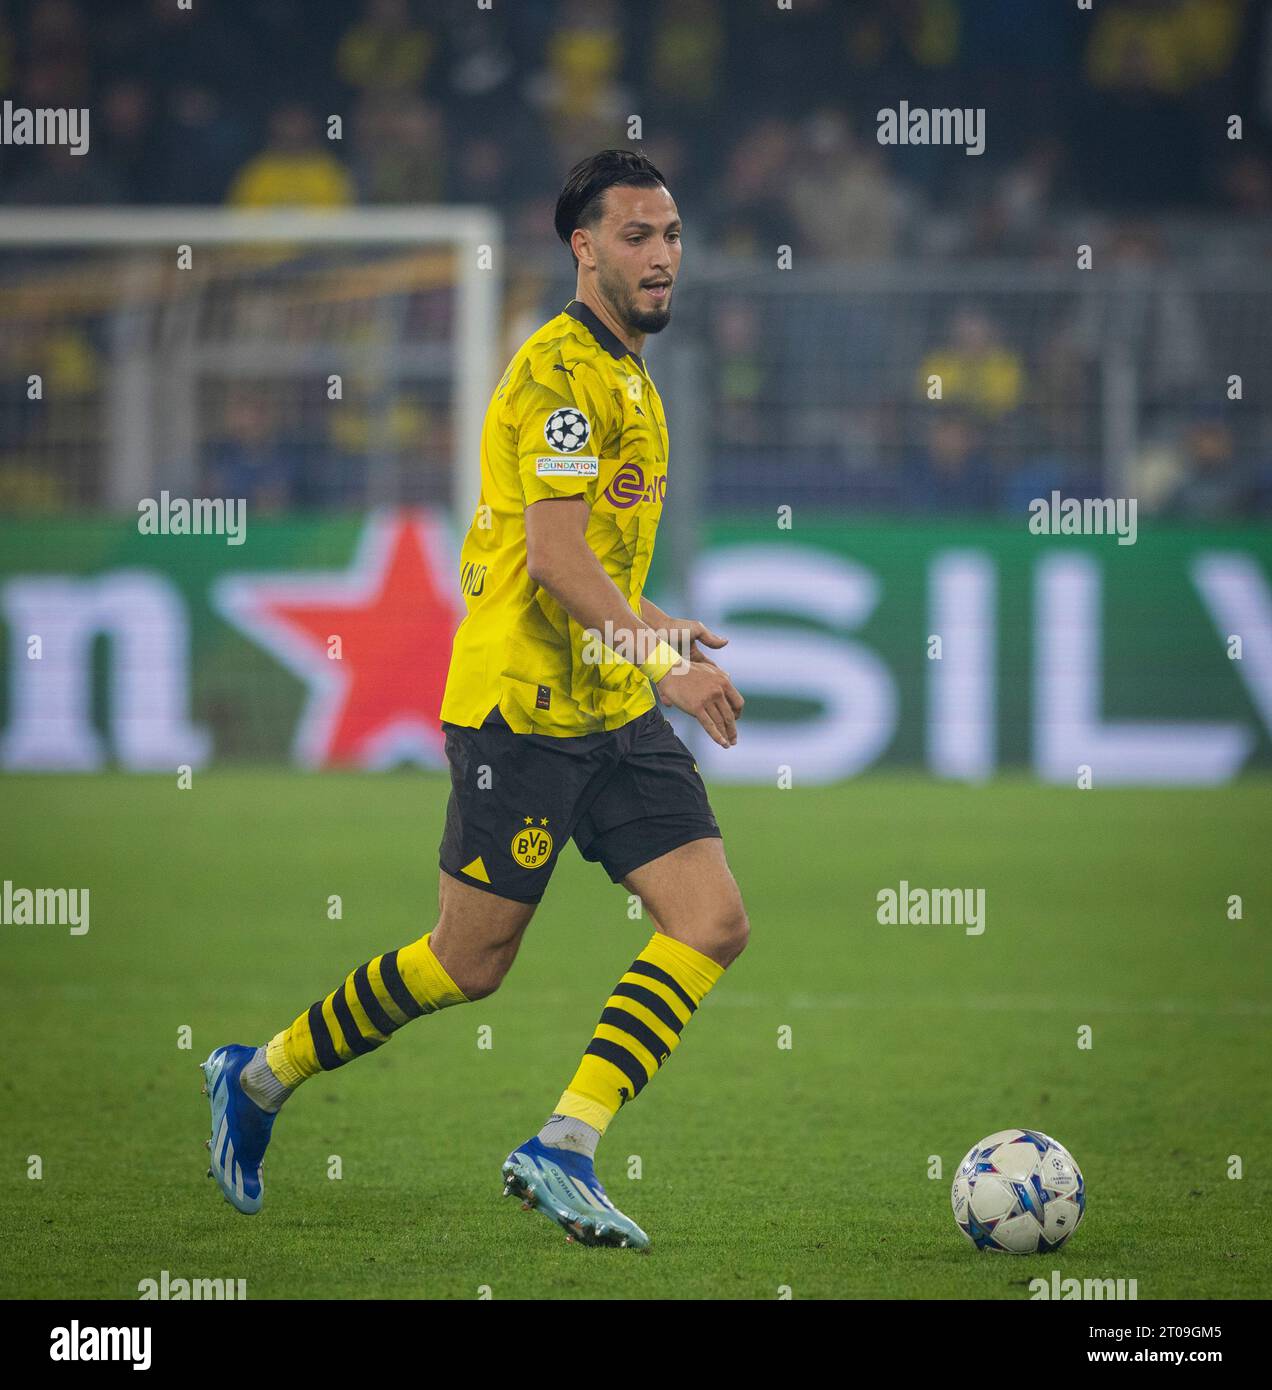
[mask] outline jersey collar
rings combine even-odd
[[[630,350],[599,318],[591,308],[575,298],[566,307],[564,312],[586,326],[601,346],[617,359],[631,356],[640,367],[642,371],[646,371],[643,358]]]

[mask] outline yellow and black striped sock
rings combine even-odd
[[[379,956],[355,969],[335,992],[313,1005],[267,1044],[265,1059],[270,1070],[284,1086],[291,1089],[318,1072],[332,1070],[383,1045],[405,1022],[455,1004],[468,1002],[430,948],[430,933],[408,946]]]
[[[679,1044],[681,1031],[725,968],[691,946],[657,932],[626,972],[608,999],[592,1039],[575,1074],[554,1110],[556,1114],[580,1120],[602,1134],[623,1103],[637,1096]]]

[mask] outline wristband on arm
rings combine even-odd
[[[668,642],[660,639],[652,654],[645,660],[639,664],[639,669],[655,684],[676,667],[680,666],[682,659],[679,653]]]

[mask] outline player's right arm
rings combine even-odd
[[[585,539],[590,508],[584,495],[540,500],[526,507],[527,572],[585,629],[614,633],[615,643],[629,651],[652,652],[658,641],[657,633],[633,612]],[[693,716],[720,747],[731,747],[737,742],[736,719],[742,708],[742,698],[725,672],[715,665],[682,662],[654,682],[661,699]]]
[[[538,360],[507,398],[505,423],[515,437],[518,476],[525,507],[527,567],[530,578],[546,590],[583,629],[612,634],[615,648],[636,653],[653,653],[660,640],[656,631],[635,613],[586,541],[587,524],[599,487],[599,458],[618,448],[622,413],[607,387],[580,361],[567,372],[552,359]],[[736,742],[735,720],[743,701],[726,674],[717,667],[681,661],[670,672],[656,667],[648,672],[662,700],[691,714],[717,743],[726,748]],[[561,439],[562,411],[573,427],[568,446]],[[582,415],[587,433],[580,440],[578,416]]]

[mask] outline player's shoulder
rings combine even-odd
[[[536,330],[520,347],[500,384],[500,390],[511,403],[535,404],[545,396],[558,397],[592,409],[605,409],[613,400],[620,386],[615,377],[612,358],[596,341],[583,324],[566,312],[562,312]]]

